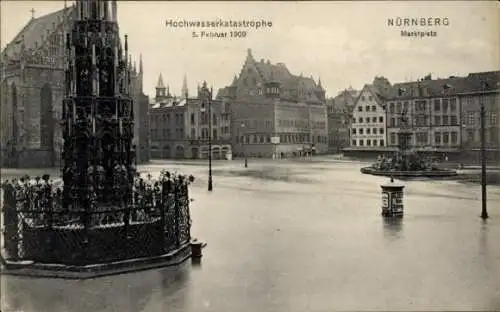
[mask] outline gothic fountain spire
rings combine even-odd
[[[133,104],[128,92],[130,75],[128,63],[128,37],[125,35],[123,60],[118,52],[120,48],[120,39],[116,17],[116,1],[77,1],[78,18],[73,24],[72,37],[67,33],[67,48],[68,60],[66,75],[67,90],[63,105],[64,150],[63,155],[63,171],[64,193],[79,199],[65,204],[75,208],[91,209],[91,202],[117,206],[121,203],[129,203],[131,198],[124,196],[131,193],[131,183],[120,183],[116,181],[132,181],[135,172],[134,161],[135,153],[132,148],[133,126]]]

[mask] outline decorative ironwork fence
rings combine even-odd
[[[63,204],[62,184],[51,180],[48,175],[32,179],[26,176],[18,180],[5,181],[2,185],[4,196],[4,235],[6,259],[12,261],[33,261],[37,263],[49,263],[69,265],[81,265],[103,263],[138,258],[159,256],[180,248],[190,241],[191,220],[189,207],[191,200],[188,193],[188,185],[195,180],[193,176],[172,175],[165,171],[154,181],[149,174],[145,179],[137,175],[134,180],[132,205],[120,206],[93,203],[86,209],[74,209]]]

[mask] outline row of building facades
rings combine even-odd
[[[396,150],[399,144],[397,135],[402,131],[411,132],[410,146],[415,151],[462,161],[477,161],[481,142],[480,109],[483,103],[485,110],[485,143],[488,159],[498,160],[500,148],[500,116],[500,71],[485,72],[472,73],[464,77],[451,77],[444,79],[434,79],[429,75],[416,81],[392,84],[383,77],[376,77],[372,83],[365,85],[359,92],[350,88],[341,92],[333,99],[327,101],[329,129],[329,146],[331,152],[343,152],[347,155],[371,157]],[[407,120],[406,124],[401,122],[404,116]]]
[[[203,82],[192,95],[188,90],[185,76],[180,97],[172,96],[160,73],[154,100],[143,93],[143,67],[141,58],[138,67],[131,63],[131,89],[134,101],[135,143],[138,163],[147,162],[151,158],[208,158],[210,144],[213,158],[240,157],[244,156],[253,157],[280,158],[314,154],[335,153],[372,157],[381,153],[395,151],[398,145],[398,133],[403,129],[412,132],[411,145],[414,150],[460,158],[477,159],[480,142],[480,103],[484,103],[486,127],[485,140],[490,158],[498,159],[499,143],[499,71],[472,73],[467,76],[433,80],[430,75],[416,81],[391,84],[385,77],[375,77],[374,81],[357,91],[350,87],[331,99],[326,99],[325,91],[319,79],[292,74],[283,62],[274,64],[264,59],[256,60],[249,48],[241,69],[229,85],[216,91]],[[31,19],[14,39],[3,49],[1,57],[1,110],[0,149],[2,166],[32,167],[58,165],[62,145],[62,136],[59,124],[64,84],[64,34],[70,27],[76,10],[73,6],[50,14]],[[401,116],[406,116],[410,122],[401,126]]]
[[[185,78],[180,98],[172,96],[164,83],[161,74],[156,89],[156,96],[149,109],[150,121],[150,144],[152,158],[208,158],[210,145],[213,158],[226,158],[229,154],[233,157],[254,157],[279,158],[324,153],[328,153],[328,131],[325,92],[319,79],[317,84],[313,78],[300,75],[293,75],[283,63],[272,64],[269,60],[256,60],[249,48],[246,58],[239,74],[235,76],[231,84],[218,90],[217,95],[204,83],[198,87],[195,95],[190,96]]]

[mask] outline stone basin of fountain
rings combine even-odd
[[[438,178],[453,177],[458,175],[457,171],[448,169],[439,168],[429,160],[424,159],[416,154],[411,154],[404,157],[401,155],[397,155],[391,158],[379,158],[376,163],[366,167],[361,168],[361,173],[379,176],[397,177],[434,178]]]

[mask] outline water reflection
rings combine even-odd
[[[199,257],[193,257],[192,256],[191,261],[192,266],[198,269],[201,268],[201,259],[203,258]]]
[[[401,217],[384,217],[383,220],[384,232],[387,237],[393,240],[399,239],[403,237],[403,218]]]
[[[130,312],[145,311],[147,306],[152,304],[156,306],[150,311],[167,311],[170,303],[161,299],[171,297],[180,290],[185,288],[189,279],[189,267],[185,264],[180,266],[107,277],[80,281],[71,281],[59,279],[34,279],[10,276],[3,279],[3,292],[8,295],[3,297],[5,311],[44,312],[62,312],[71,311],[80,312],[94,311],[98,312],[105,311],[115,311]],[[182,306],[186,304],[183,290],[179,293],[175,295],[177,305]],[[157,304],[164,305],[158,308]]]

